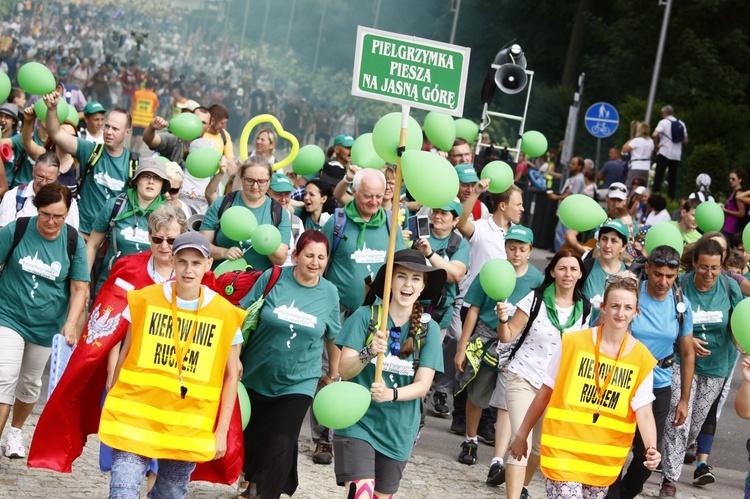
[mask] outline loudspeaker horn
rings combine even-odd
[[[496,71],[494,79],[495,83],[504,93],[513,94],[520,92],[525,88],[528,80],[525,70],[527,64],[521,48],[518,44],[514,44],[509,47],[502,50],[498,53],[492,66]]]

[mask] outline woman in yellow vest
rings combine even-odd
[[[512,457],[519,459],[527,454],[527,435],[547,409],[542,426],[541,449],[541,469],[546,478],[547,497],[560,498],[586,497],[604,499],[608,489],[618,476],[631,447],[637,424],[647,450],[644,465],[653,471],[662,459],[656,448],[656,429],[651,404],[654,398],[652,393],[653,377],[652,371],[656,361],[645,346],[628,333],[628,328],[638,309],[638,283],[632,274],[625,272],[608,278],[597,328],[563,334],[561,347],[549,363],[542,387],[537,394],[509,448]],[[507,309],[498,305],[499,321],[507,320]]]
[[[200,283],[204,275],[211,267],[210,245],[204,236],[193,231],[178,235],[173,244],[174,280],[128,292],[128,306],[121,316],[132,323],[125,337],[115,372],[116,381],[105,400],[99,427],[100,440],[113,448],[110,497],[139,498],[140,485],[151,457],[159,460],[159,474],[149,495],[168,498],[184,497],[190,477],[197,463],[221,458],[227,450],[227,434],[236,398],[238,378],[238,349],[243,340],[240,328],[246,313]]]

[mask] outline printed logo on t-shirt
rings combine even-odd
[[[139,244],[150,244],[149,242],[148,231],[143,230],[139,227],[128,227],[121,230],[120,233],[123,238],[128,241],[135,243],[138,250],[141,250]]]
[[[703,325],[703,329],[705,329],[705,324],[709,324],[722,323],[724,319],[723,311],[719,310],[702,310],[699,305],[698,308],[693,314],[693,324],[696,325],[698,324]]]
[[[353,252],[350,258],[356,261],[356,263],[361,264],[381,263],[385,262],[386,255],[386,251],[370,249],[364,243],[362,249],[359,249]]]
[[[110,177],[106,172],[97,172],[93,177],[96,183],[104,186],[113,191],[120,191],[124,190],[125,186],[125,182],[121,180]]]
[[[61,267],[61,262],[55,261],[48,265],[38,258],[38,251],[33,257],[27,256],[19,259],[19,264],[24,272],[25,272],[54,281],[60,275]],[[32,292],[32,299],[33,297],[33,290]],[[37,284],[33,287],[36,288]]]
[[[414,376],[415,373],[412,361],[395,356],[388,352],[384,355],[383,368],[383,372],[393,373],[399,375]],[[377,358],[373,358],[371,362],[376,363]]]
[[[293,301],[290,306],[284,305],[274,308],[273,313],[281,320],[302,326],[314,328],[317,323],[317,317],[304,312],[295,307],[295,301]]]

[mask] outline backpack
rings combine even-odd
[[[97,143],[87,161],[81,173],[79,192],[81,192],[84,184],[89,175],[93,173],[95,166],[100,159],[104,150],[104,143]],[[126,149],[129,154],[129,164],[128,179],[132,178],[139,163],[139,155]]]
[[[248,307],[246,316],[243,322],[241,329],[243,337],[243,341],[241,349],[241,354],[245,350],[250,336],[257,327],[261,309],[267,296],[278,280],[282,270],[281,266],[274,265],[268,282],[261,296]],[[254,283],[263,272],[254,270],[241,272],[246,274],[256,273]],[[224,295],[221,291],[227,292],[227,288],[234,285],[231,284],[223,289],[220,288],[220,294]],[[220,278],[228,274],[223,274],[217,281],[217,285],[220,285]],[[234,290],[228,295],[234,296]],[[251,278],[248,275],[248,280]],[[248,289],[245,294],[250,290]]]
[[[534,296],[529,314],[529,318],[527,323],[520,335],[518,336],[515,344],[509,355],[508,362],[513,359],[515,355],[522,345],[529,333],[534,321],[535,321],[543,304],[543,289],[536,288],[538,289],[534,289]],[[583,313],[581,317],[582,322],[586,320],[590,314],[591,308],[589,301],[583,297]]]
[[[21,217],[16,220],[16,225],[14,231],[13,241],[5,260],[2,264],[3,269],[10,259],[14,251],[20,242],[24,235],[28,226],[31,217]],[[78,231],[70,225],[66,223],[65,225],[67,230],[67,253],[71,267],[77,247],[78,239]],[[0,273],[2,273],[2,269],[0,269]]]
[[[238,306],[240,302],[252,288],[257,280],[265,271],[256,270],[251,268],[243,271],[238,270],[227,272],[216,278],[218,293],[234,305]],[[281,270],[280,266],[274,266],[274,272],[272,273],[268,288],[264,295],[265,296],[270,289],[275,283]]]
[[[380,329],[381,323],[381,304],[371,306],[371,315],[368,327],[368,333],[366,338],[365,345],[370,345],[375,334]],[[426,337],[427,332],[422,330],[421,323],[420,325],[420,329],[414,339],[413,368],[415,373],[420,364],[420,352],[422,344],[422,340]]]
[[[447,291],[445,285],[441,291],[441,295],[432,299],[426,310],[439,325],[445,315],[445,311],[435,312],[445,308],[447,297]],[[436,251],[436,254],[442,257],[447,256],[449,259],[455,254],[459,247],[462,239],[462,236],[452,230],[447,247]],[[461,293],[457,286],[457,295]]]
[[[681,121],[677,119],[672,119],[674,120],[669,120],[671,125],[670,136],[670,140],[675,144],[684,142],[685,136],[685,130],[684,126]]]
[[[214,230],[218,231],[220,227],[220,223],[222,215],[228,208],[232,206],[237,194],[241,191],[234,191],[224,196],[223,198],[217,214],[217,222]],[[282,215],[283,207],[271,198],[271,210],[272,222],[277,228],[282,219]]]
[[[329,248],[328,261],[326,268],[324,271],[323,276],[325,277],[331,264],[333,255],[342,239],[347,240],[347,236],[343,233],[348,220],[348,217],[343,208],[335,208],[333,216],[335,220],[333,235],[333,241]],[[386,226],[388,232],[390,235],[390,230],[392,214],[390,210],[385,210],[387,219]]]

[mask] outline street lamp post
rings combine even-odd
[[[644,122],[650,122],[651,114],[654,103],[656,90],[658,85],[658,82],[668,28],[670,13],[671,12],[672,0],[664,0],[660,0],[659,4],[661,5],[663,1],[665,2],[665,8],[658,46],[654,69],[653,71]]]

